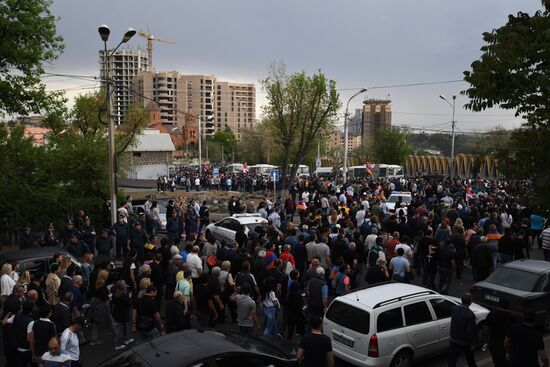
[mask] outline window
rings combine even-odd
[[[443,319],[451,317],[452,308],[456,305],[455,304],[447,300],[440,298],[433,298],[435,299],[430,299],[430,303],[435,312],[437,318],[439,319]]]
[[[424,301],[404,306],[404,311],[406,323],[406,326],[410,326],[431,321],[433,321],[432,316],[428,307],[426,303]]]
[[[40,273],[45,274],[46,272],[46,265],[44,259],[33,259],[29,260],[21,261],[20,266],[21,268],[27,270],[31,273]]]
[[[533,292],[539,280],[539,274],[537,273],[524,271],[512,268],[500,267],[495,270],[485,281],[489,283],[496,284],[500,286],[528,292]]]
[[[336,300],[332,302],[325,317],[338,325],[363,334],[368,334],[370,327],[370,315],[368,312]]]
[[[402,314],[400,306],[399,308],[392,309],[381,313],[377,319],[377,332],[381,332],[403,327],[403,319]]]

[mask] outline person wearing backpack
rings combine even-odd
[[[334,282],[335,293],[337,296],[341,296],[350,293],[350,278],[351,268],[349,264],[343,263],[340,267],[339,272],[336,274]]]
[[[374,245],[370,248],[367,259],[368,267],[375,267],[377,263],[377,261],[381,256],[379,255],[385,255],[384,250],[383,246],[382,248],[383,238],[381,237],[377,237]]]

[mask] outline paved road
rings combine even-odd
[[[82,354],[86,361],[86,365],[91,366],[95,365],[101,361],[115,354],[113,341],[112,337],[105,330],[102,334],[102,336],[106,342],[97,346],[84,345],[82,348]],[[467,292],[472,283],[472,277],[469,269],[465,269],[462,280],[453,279],[450,288],[449,294],[458,297],[464,292]],[[416,364],[417,366],[428,367],[442,367],[447,365],[446,353],[420,362]],[[489,351],[484,352],[479,349],[476,353],[476,359],[478,362],[478,366],[493,366]],[[227,324],[220,327],[219,329],[238,332],[237,328],[232,324]],[[533,250],[531,257],[541,259],[543,255],[537,250]],[[343,367],[347,367],[352,365],[340,360],[337,360],[336,366]],[[545,339],[546,344],[550,346],[550,335],[547,335]],[[464,366],[467,364],[463,358],[460,361],[459,366]],[[421,280],[417,276],[413,283],[419,284]],[[217,220],[225,215],[220,215],[220,218],[214,218]]]

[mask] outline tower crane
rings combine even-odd
[[[149,71],[153,71],[152,57],[153,51],[153,41],[162,42],[162,43],[171,44],[175,44],[175,42],[159,38],[147,32],[148,33],[142,32],[138,32],[139,35],[147,40],[148,63]]]

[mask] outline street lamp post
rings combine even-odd
[[[124,35],[122,40],[112,52],[108,55],[107,43],[110,33],[110,28],[104,24],[97,29],[104,44],[104,52],[103,69],[105,85],[105,99],[107,110],[108,121],[109,155],[109,170],[111,211],[111,224],[116,223],[116,216],[117,210],[116,195],[117,189],[116,184],[115,161],[115,133],[114,122],[112,116],[112,111],[110,91],[110,85],[111,81],[108,75],[108,62],[110,58],[122,44],[127,42],[134,36],[136,32],[133,28],[129,28]]]
[[[455,146],[455,123],[456,125],[455,116],[455,110],[456,94],[452,96],[453,103],[452,101],[452,104],[447,100],[444,95],[440,95],[439,97],[450,105],[452,109],[452,128],[451,135],[452,133],[451,152],[450,169],[450,173],[451,177],[454,177],[454,168]]]
[[[347,181],[347,171],[348,149],[348,113],[349,105],[352,99],[368,90],[365,88],[363,88],[350,97],[347,103],[344,118],[344,155],[343,178],[344,185]]]
[[[198,135],[198,140],[199,160],[199,176],[203,175],[202,174],[202,116],[199,116]],[[206,121],[212,120],[213,116],[206,116]],[[208,145],[207,143],[207,147],[208,149]]]

